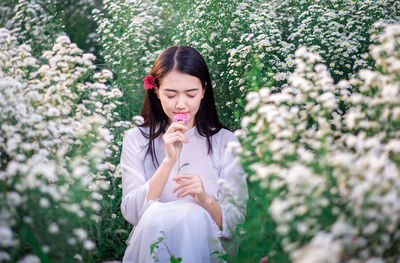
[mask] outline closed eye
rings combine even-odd
[[[186,95],[190,98],[194,98],[196,96],[194,95]],[[175,97],[176,96],[167,96],[167,98],[171,99]]]

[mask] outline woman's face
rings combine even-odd
[[[171,122],[175,115],[179,113],[184,113],[188,118],[188,128],[192,128],[194,125],[194,118],[199,108],[201,100],[204,96],[205,91],[202,87],[200,79],[191,75],[175,71],[171,71],[161,80],[160,87],[155,90],[159,99],[160,99],[162,107],[169,119],[169,125]]]

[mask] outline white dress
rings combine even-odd
[[[146,200],[149,188],[149,180],[156,171],[150,154],[146,155],[148,141],[136,127],[128,131],[124,136],[121,160],[123,193],[121,207],[122,214],[127,221],[135,226],[127,241],[128,246],[125,252],[123,260],[124,263],[138,263],[155,262],[155,258],[160,262],[170,262],[170,256],[181,257],[184,262],[219,262],[218,255],[209,255],[215,251],[220,251],[220,255],[225,253],[221,245],[220,238],[225,238],[229,239],[237,224],[244,221],[245,212],[248,195],[244,172],[237,158],[227,148],[227,143],[232,141],[238,142],[234,134],[226,129],[222,129],[212,137],[213,152],[208,156],[207,139],[199,135],[196,126],[185,133],[190,142],[183,145],[181,153],[181,164],[190,163],[181,169],[181,173],[196,174],[201,177],[205,191],[221,205],[223,229],[221,231],[207,210],[195,202],[191,195],[179,199],[172,191],[177,184],[171,178],[177,174],[177,163],[173,168],[161,196],[156,200]],[[154,140],[157,159],[159,163],[165,158],[165,150],[162,135]],[[151,255],[150,246],[160,237],[165,238]],[[141,127],[142,130],[148,133],[148,128]]]

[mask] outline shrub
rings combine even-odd
[[[397,95],[399,91],[400,39],[400,27],[396,25],[386,25],[383,34],[377,34],[381,25],[377,24],[372,35],[374,44],[370,46],[370,53],[375,65],[373,70],[361,70],[358,77],[335,84],[320,56],[310,52],[303,47],[296,51],[296,69],[289,79],[289,85],[284,86],[280,93],[271,93],[267,87],[247,94],[246,116],[242,120],[242,128],[237,132],[243,144],[242,157],[243,164],[251,170],[249,180],[256,182],[264,191],[268,209],[267,217],[276,228],[272,234],[280,244],[265,252],[272,259],[279,257],[282,248],[294,262],[364,262],[371,260],[394,262],[398,253],[399,233],[398,211],[399,196],[397,179],[399,175],[399,138],[400,102]]]
[[[112,121],[112,111],[116,106],[113,102],[122,95],[119,90],[105,84],[112,76],[109,70],[94,73],[93,54],[85,54],[64,35],[58,37],[51,50],[44,51],[40,60],[31,55],[31,47],[25,44],[19,45],[15,36],[3,27],[0,31],[0,120],[1,191],[0,232],[2,237],[0,245],[0,258],[4,261],[15,262],[24,258],[45,262],[55,261],[72,262],[83,259],[93,261],[93,251],[96,246],[91,233],[100,220],[99,214],[103,191],[110,188],[110,182],[104,177],[104,173],[108,168],[104,162],[113,153],[108,148],[113,139],[111,131],[105,127],[107,118]]]

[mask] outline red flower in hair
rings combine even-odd
[[[150,75],[146,75],[144,79],[143,78],[145,88],[148,89],[152,89],[156,87],[156,85],[155,80],[156,80],[154,76]]]

